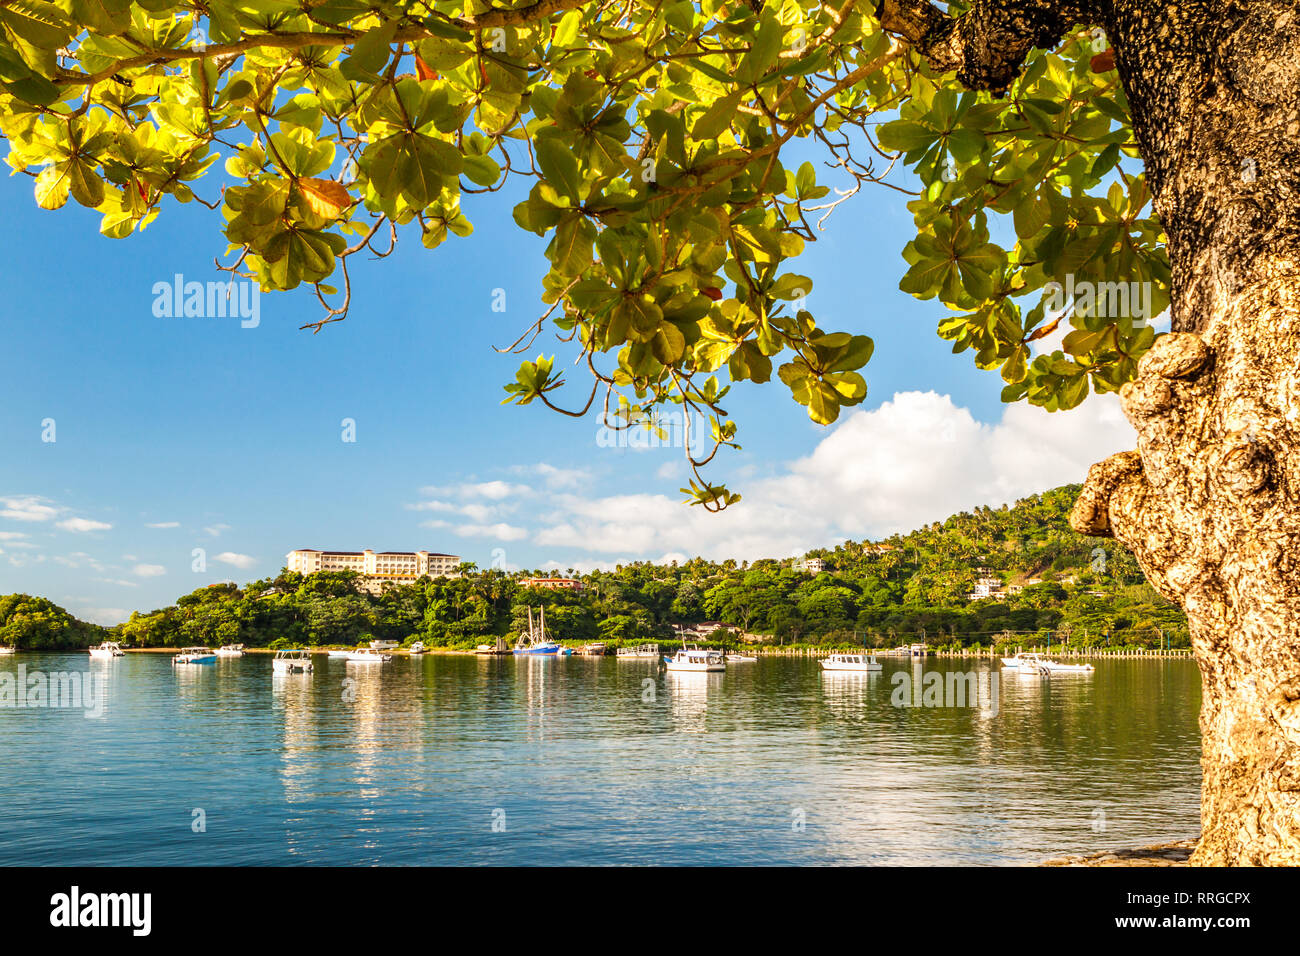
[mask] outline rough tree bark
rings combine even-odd
[[[1204,865],[1300,864],[1300,9],[1295,0],[1186,0],[1180,3],[1121,0],[1052,3],[1041,0],[976,0],[964,20],[942,25],[922,12],[928,4],[881,0],[881,21],[969,85],[995,90],[1014,74],[1030,42],[1047,47],[1071,26],[1103,26],[1113,47],[1156,205],[1166,231],[1173,277],[1172,334],[1159,338],[1119,397],[1137,433],[1138,448],[1093,466],[1070,521],[1081,533],[1115,536],[1134,552],[1153,585],[1185,610],[1202,679],[1202,837],[1191,862]]]

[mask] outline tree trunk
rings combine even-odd
[[[1300,864],[1300,11],[1293,0],[1205,0],[1172,5],[1115,0],[1099,4],[1098,17],[1112,41],[1153,193],[1166,230],[1173,273],[1173,334],[1160,337],[1139,364],[1138,377],[1119,393],[1126,414],[1138,432],[1137,449],[1093,466],[1070,521],[1082,533],[1113,535],[1132,549],[1154,586],[1185,609],[1203,681],[1202,835],[1193,864]]]

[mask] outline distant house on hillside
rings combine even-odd
[[[968,595],[968,599],[977,600],[991,598],[1001,600],[1005,598],[1007,592],[1001,579],[995,576],[986,568],[980,569],[981,576],[977,578],[974,588]]]
[[[521,579],[519,583],[521,587],[536,587],[550,589],[561,589],[579,591],[583,589],[583,583],[577,579],[554,577],[529,577]]]
[[[800,569],[806,572],[814,574],[818,574],[826,570],[826,566],[825,561],[819,558],[804,558],[800,564]]]

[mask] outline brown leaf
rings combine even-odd
[[[420,81],[433,79],[435,80],[439,78],[438,72],[432,68],[417,54],[415,57],[415,61],[417,76]]]
[[[344,185],[336,181],[316,178],[300,178],[298,185],[309,207],[318,215],[327,219],[338,219],[353,202],[352,196]]]
[[[1037,340],[1053,333],[1059,326],[1063,315],[1058,317],[1047,325],[1039,328],[1025,338],[1024,342],[1029,342]]]
[[[1092,57],[1090,63],[1091,71],[1095,73],[1107,73],[1115,68],[1114,50],[1107,50]]]

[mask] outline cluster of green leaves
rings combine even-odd
[[[733,382],[781,380],[816,423],[828,424],[867,395],[861,369],[873,352],[869,337],[823,330],[807,307],[813,282],[786,267],[816,236],[807,214],[836,205],[811,162],[787,169],[780,154],[791,140],[816,140],[857,187],[875,177],[851,156],[883,116],[878,140],[917,172],[925,191],[911,206],[920,234],[907,250],[906,290],[963,311],[940,327],[959,349],[974,348],[981,366],[1002,368],[1008,396],[1063,408],[1081,399],[1089,375],[1099,389],[1119,386],[1151,335],[1131,325],[1077,314],[1065,350],[1029,363],[1029,342],[1043,327],[1042,305],[1022,315],[1013,300],[1067,274],[1155,281],[1162,303],[1168,273],[1142,179],[1116,167],[1133,150],[1115,77],[1090,73],[1085,41],[1075,39],[1055,53],[1035,52],[1008,99],[956,93],[931,74],[920,56],[882,31],[870,4],[827,5],[817,0],[549,0],[497,7],[475,0],[0,0],[0,124],[12,169],[34,177],[37,202],[53,210],[72,200],[101,212],[103,233],[121,238],[153,221],[166,197],[221,208],[231,269],[274,291],[312,285],[332,322],[350,307],[349,257],[410,227],[430,249],[473,228],[461,205],[465,195],[505,189],[513,175],[531,185],[513,212],[517,225],[549,240],[542,298],[551,307],[516,350],[528,349],[547,323],[596,377],[586,412],[603,386],[605,422],[635,428],[668,404],[709,422],[708,435],[692,435],[690,501],[718,510],[739,497],[698,474],[722,446],[735,446],[736,427],[720,403]],[[552,357],[524,363],[505,400],[558,407]],[[1010,251],[989,240],[988,211],[1012,215],[1018,239]],[[198,183],[219,158],[233,183],[205,200]]]
[[[899,288],[922,299],[936,298],[956,313],[941,320],[939,335],[954,342],[954,351],[973,350],[978,367],[1002,371],[1004,401],[1028,400],[1053,410],[1074,407],[1088,395],[1090,383],[1097,392],[1114,391],[1135,375],[1137,360],[1155,338],[1150,322],[1169,305],[1170,272],[1162,233],[1143,174],[1127,170],[1137,156],[1124,93],[1099,33],[1079,32],[1054,52],[1036,51],[1004,99],[993,99],[939,85],[918,75],[897,118],[879,127],[879,143],[900,153],[920,181],[922,194],[910,203],[918,233],[903,252],[909,267]],[[1065,302],[1062,289],[1107,287],[1118,280],[1146,289],[1141,306],[1126,293],[1112,302],[1104,296]],[[1068,329],[1059,348],[1033,357],[1031,343],[1056,330],[1063,321]],[[1010,243],[992,241],[990,230],[1002,226]]]

